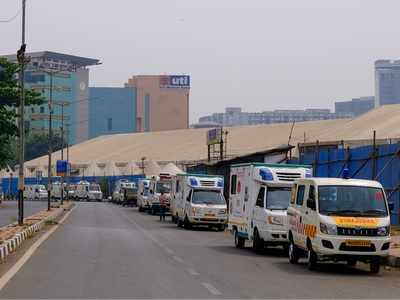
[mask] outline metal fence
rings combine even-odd
[[[400,144],[386,144],[377,146],[371,145],[354,148],[326,149],[315,146],[313,149],[305,151],[300,150],[299,159],[291,162],[295,163],[308,164],[313,166],[314,177],[341,177],[345,168],[349,169],[350,178],[377,180],[382,184],[386,191],[388,197],[388,201],[394,203],[395,207],[391,215],[392,224],[400,224],[400,196],[399,192],[400,186]]]

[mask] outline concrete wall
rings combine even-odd
[[[136,100],[136,89],[127,87],[122,88],[93,87],[89,89],[90,98],[89,105],[89,138],[93,138],[102,135],[120,133],[131,133],[136,131],[136,111],[137,107]]]

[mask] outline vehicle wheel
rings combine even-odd
[[[374,274],[378,274],[380,271],[380,260],[378,257],[377,259],[373,259],[370,263],[370,272]]]
[[[347,265],[351,267],[354,267],[356,265],[357,261],[356,259],[350,259],[347,261]]]
[[[297,247],[292,240],[291,240],[289,244],[288,251],[289,262],[292,264],[297,264],[299,259],[299,251]]]
[[[177,217],[177,222],[176,220],[177,227],[182,227],[183,226],[183,222]]]
[[[315,269],[317,265],[317,261],[318,261],[316,253],[311,249],[313,248],[309,248],[309,249],[307,253],[307,265],[309,270],[315,270]]]
[[[138,209],[139,212],[143,212],[143,207],[141,206],[139,206]]]
[[[186,216],[184,220],[184,228],[187,229],[191,229],[192,227],[192,225],[188,219],[187,216]]]
[[[289,250],[289,244],[285,244],[284,246],[283,244],[283,250],[285,254],[288,254]]]
[[[217,230],[222,232],[223,231],[225,230],[225,226],[226,225],[222,224],[218,226],[217,229]]]
[[[234,229],[234,240],[236,248],[244,248],[245,243],[245,239],[242,237],[240,237],[237,229]]]
[[[253,248],[256,254],[262,254],[264,250],[264,242],[260,237],[257,228],[254,230],[253,237]]]

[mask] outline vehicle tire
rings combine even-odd
[[[264,242],[259,235],[257,228],[254,229],[253,238],[253,250],[254,250],[256,254],[262,254],[264,250]]]
[[[285,254],[288,254],[289,250],[289,244],[285,244],[284,246],[283,244],[283,250]]]
[[[175,223],[175,217],[172,213],[171,215],[171,222],[174,223]]]
[[[217,230],[222,232],[223,231],[225,230],[225,226],[226,225],[222,224],[218,226],[217,229]]]
[[[139,212],[143,212],[143,207],[141,206],[139,206],[138,209]]]
[[[177,227],[182,227],[183,226],[183,222],[178,218],[180,217],[177,217],[177,222],[176,220]]]
[[[289,246],[288,248],[288,252],[289,262],[292,264],[297,264],[299,259],[299,250],[295,244],[294,244],[293,240],[290,240]]]
[[[378,274],[380,271],[380,259],[378,258],[374,258],[376,259],[372,259],[370,263],[370,272],[374,274]]]
[[[318,259],[316,254],[312,249],[311,247],[310,247],[307,253],[307,265],[309,270],[315,270],[318,262]]]
[[[357,262],[357,260],[355,259],[349,259],[347,262],[347,266],[352,267],[356,266]]]
[[[234,237],[235,247],[238,248],[244,248],[245,244],[245,240],[244,238],[239,236],[238,230],[235,227],[234,232]]]
[[[184,220],[184,228],[188,230],[192,228],[192,225],[187,217],[187,215]]]

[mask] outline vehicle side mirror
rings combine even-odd
[[[307,207],[310,208],[310,209],[315,211],[316,209],[316,203],[315,199],[310,199],[310,197],[307,201]]]
[[[393,202],[389,202],[388,204],[390,213],[394,210],[395,206],[394,208],[394,203]]]

